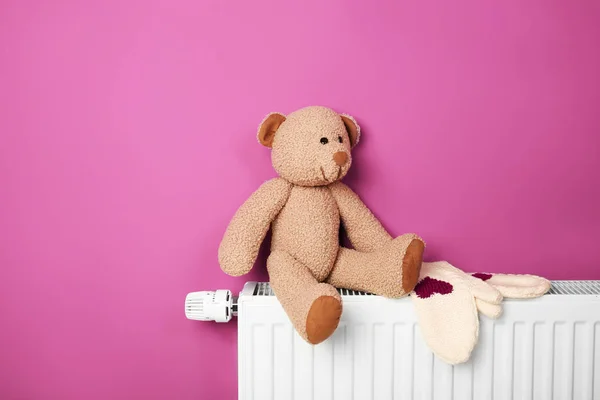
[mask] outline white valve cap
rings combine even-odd
[[[233,297],[230,290],[219,290],[215,291],[202,291],[189,293],[186,297],[185,304],[185,314],[188,319],[203,321],[214,321],[220,323],[229,322],[232,317]]]

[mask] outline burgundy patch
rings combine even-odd
[[[473,273],[472,276],[480,279],[484,281],[485,281],[489,280],[492,276],[492,274],[482,273]]]
[[[437,293],[443,295],[452,293],[453,287],[450,283],[432,278],[426,277],[415,286],[414,290],[418,297],[423,299],[428,298]]]

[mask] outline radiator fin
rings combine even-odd
[[[570,281],[566,280],[564,281],[553,281],[551,288],[548,294],[553,295],[600,295],[600,280],[580,281]]]
[[[600,400],[600,298],[576,295],[560,297],[546,296],[538,301],[507,303],[502,318],[495,320],[482,317],[478,344],[468,363],[450,366],[434,356],[424,343],[411,302],[388,302],[348,301],[338,328],[331,338],[316,346],[309,345],[296,333],[282,309],[278,306],[275,298],[244,302],[240,318],[240,400],[267,400],[335,400],[339,399],[370,400],[415,399],[440,400],[518,399],[527,400]],[[254,292],[260,296],[271,296],[267,284]],[[570,285],[562,285],[557,294],[566,294],[565,290],[576,290]],[[576,285],[580,291],[584,285]]]
[[[576,281],[563,280],[561,281],[551,281],[552,285],[547,295],[600,295],[600,280]],[[257,282],[253,294],[255,296],[274,296],[274,293],[268,282]],[[342,289],[337,290],[343,296],[373,296],[373,294],[349,289]]]

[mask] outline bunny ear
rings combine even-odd
[[[499,290],[505,298],[523,299],[540,297],[547,293],[551,286],[550,280],[534,275],[495,274],[487,273],[476,273],[471,276],[480,279]]]

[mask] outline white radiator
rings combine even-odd
[[[549,294],[534,300],[505,300],[503,316],[494,322],[482,316],[479,342],[469,363],[452,367],[435,358],[422,341],[413,306],[409,298],[394,300],[352,291],[342,290],[344,309],[339,328],[327,341],[315,346],[309,345],[297,335],[283,310],[266,283],[247,282],[237,301],[238,327],[238,375],[240,400],[345,400],[428,399],[481,400],[494,399],[585,400],[600,399],[600,281],[555,281]]]

